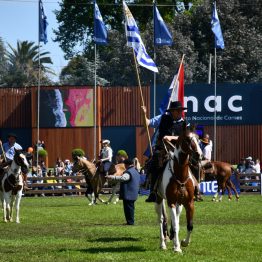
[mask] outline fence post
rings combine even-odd
[[[262,173],[260,173],[260,193],[262,197]]]

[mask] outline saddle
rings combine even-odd
[[[206,160],[205,160],[201,162],[203,170],[205,174],[213,174],[214,172],[214,168],[211,162]]]

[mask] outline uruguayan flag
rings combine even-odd
[[[125,2],[124,0],[123,3],[123,7],[125,19],[125,26],[127,41],[127,45],[133,48],[137,59],[138,64],[152,71],[157,72],[158,72],[158,70],[154,62],[147,53],[144,45],[140,35],[138,27],[128,7]]]

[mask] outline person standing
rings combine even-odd
[[[120,199],[123,200],[124,213],[126,221],[126,225],[134,225],[135,221],[135,201],[137,200],[138,196],[140,181],[140,175],[134,166],[132,160],[128,159],[127,158],[124,162],[126,170],[124,172],[122,176],[119,176],[109,175],[105,177],[111,180],[117,180],[121,182],[120,185]]]

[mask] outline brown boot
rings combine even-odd
[[[23,187],[24,191],[27,191],[32,189],[33,188],[29,188],[27,182],[27,174],[24,174],[23,172]]]

